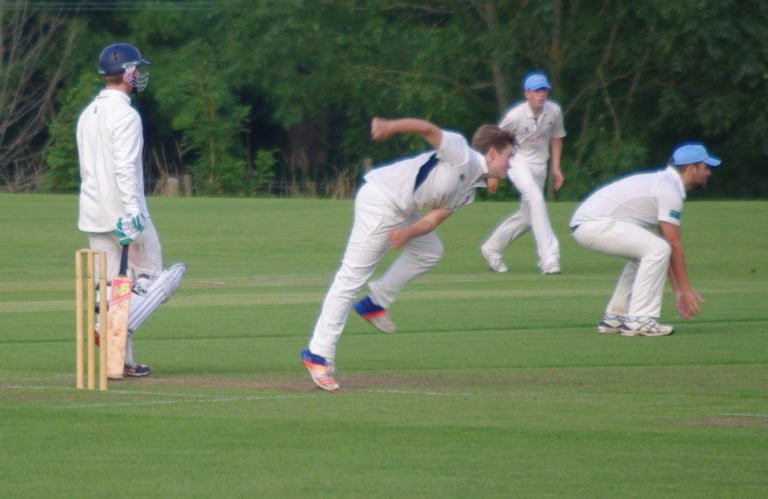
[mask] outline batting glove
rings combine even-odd
[[[127,216],[119,218],[116,224],[117,228],[114,232],[120,239],[120,245],[124,246],[136,240],[144,229],[145,227],[146,217],[141,213],[132,213]]]

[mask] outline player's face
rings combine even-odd
[[[486,157],[489,173],[487,174],[491,177],[499,179],[505,179],[509,166],[509,159],[513,151],[512,145],[507,145],[502,151],[492,147],[487,152]]]
[[[535,111],[540,110],[544,105],[548,97],[549,90],[545,88],[535,90],[529,90],[525,91],[525,97],[531,108]]]
[[[693,187],[705,187],[708,179],[711,174],[711,169],[704,163],[702,162],[695,165],[693,169],[693,179],[692,183]]]

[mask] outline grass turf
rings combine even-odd
[[[167,263],[185,261],[190,269],[178,293],[149,320],[136,339],[137,358],[155,368],[152,378],[112,383],[107,393],[74,390],[73,254],[86,240],[75,228],[76,197],[1,194],[0,221],[5,242],[0,246],[0,448],[0,494],[4,497],[552,497],[765,497],[768,454],[768,330],[767,297],[768,202],[688,202],[684,215],[683,234],[693,286],[706,298],[703,315],[686,322],[676,318],[670,295],[666,297],[662,320],[677,324],[677,334],[663,338],[626,338],[596,335],[593,330],[623,262],[574,245],[565,228],[574,204],[551,203],[552,218],[562,244],[563,276],[540,277],[530,235],[515,243],[506,254],[509,274],[489,273],[477,249],[494,224],[514,207],[509,203],[478,203],[459,212],[438,230],[447,248],[443,262],[403,292],[391,312],[400,330],[384,336],[353,315],[338,349],[339,380],[346,389],[335,395],[315,390],[298,359],[345,244],[351,218],[350,201],[253,199],[150,199],[151,211],[161,236]]]

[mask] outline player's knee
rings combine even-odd
[[[444,252],[444,246],[441,241],[437,241],[435,244],[430,247],[428,251],[423,252],[420,257],[425,263],[433,265],[440,261],[442,259]]]
[[[531,203],[540,202],[544,202],[544,198],[542,190],[537,187],[539,186],[533,186],[526,188],[521,191],[521,199],[525,202]]]
[[[651,250],[643,259],[651,259],[657,261],[666,261],[670,259],[671,253],[671,248],[668,242],[660,238],[656,242]]]

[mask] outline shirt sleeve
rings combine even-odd
[[[660,182],[658,189],[658,218],[659,222],[664,222],[679,226],[681,223],[681,219],[683,204],[683,200],[677,188],[670,182]]]
[[[125,213],[135,213],[140,211],[139,192],[137,172],[142,166],[143,132],[139,115],[134,111],[121,117],[114,130],[114,147],[115,175]]]
[[[515,127],[514,126],[514,114],[513,110],[509,110],[502,118],[498,124],[499,128],[500,128],[508,132],[513,132]]]
[[[558,107],[555,119],[553,125],[552,138],[562,138],[566,136],[566,132],[565,132],[562,112]]]
[[[469,146],[465,138],[460,134],[443,130],[443,136],[440,146],[437,151],[437,158],[446,163],[451,167],[458,167],[466,164],[469,160],[469,155],[470,151]]]

